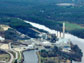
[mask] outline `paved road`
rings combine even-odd
[[[13,49],[11,47],[11,43],[9,43],[9,50],[14,52],[16,56],[15,59],[18,59],[18,52],[17,52]]]

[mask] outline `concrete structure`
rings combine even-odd
[[[57,47],[62,49],[62,51],[67,52],[69,52],[71,49],[71,43],[69,39],[61,38],[56,42],[56,45]]]
[[[43,33],[39,34],[39,35],[41,39],[42,40],[46,40],[48,37],[46,33]]]

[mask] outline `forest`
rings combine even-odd
[[[52,0],[54,1],[48,0],[36,0],[38,1],[32,0],[20,0],[22,1],[18,0],[11,0],[13,1],[9,0],[4,1],[6,0],[0,0],[0,18],[7,17],[5,18],[10,17],[19,18],[34,22],[45,25],[46,26],[52,29],[53,29],[57,30],[62,31],[62,22],[68,22],[68,23],[73,25],[73,27],[71,26],[67,27],[69,26],[65,26],[68,28],[66,28],[66,32],[73,34],[79,37],[84,38],[83,34],[84,34],[83,30],[84,32],[84,6],[83,2],[84,2],[83,0],[71,2],[73,1],[69,0],[65,1],[67,0]],[[73,3],[76,5],[74,6],[61,6],[55,5],[62,2],[63,3]],[[78,25],[73,29],[74,25],[74,24]]]

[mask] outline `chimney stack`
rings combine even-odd
[[[61,32],[59,32],[60,36],[61,39]]]
[[[58,30],[56,35],[57,35],[58,38]]]
[[[63,38],[65,38],[65,23],[63,23]]]

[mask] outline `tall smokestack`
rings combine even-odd
[[[63,23],[63,38],[65,38],[65,23]]]

